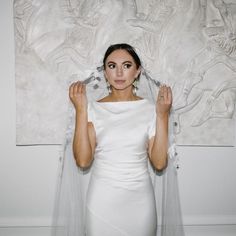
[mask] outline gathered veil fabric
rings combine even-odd
[[[88,213],[86,216],[86,205],[93,204],[93,200],[86,198],[89,182],[93,182],[100,181],[107,173],[105,167],[103,172],[94,171],[97,175],[91,174],[91,170],[93,165],[106,165],[106,159],[101,162],[94,162],[90,168],[85,170],[77,167],[73,156],[72,147],[72,143],[74,127],[74,110],[71,104],[69,104],[68,128],[65,137],[65,142],[62,146],[55,203],[52,230],[52,236],[86,236],[86,228]],[[174,138],[174,133],[172,117],[171,114],[169,125],[169,150],[168,167],[161,173],[154,170],[149,161],[147,163],[155,196],[157,216],[157,220],[154,216],[157,232],[155,236],[184,236],[178,186],[177,169],[177,156]],[[99,71],[91,74],[92,75],[83,82],[87,84],[87,95],[90,103],[100,107],[95,101],[105,96],[107,92],[106,84],[101,72]],[[155,104],[159,83],[143,72],[140,78],[139,87],[137,94],[147,100],[151,103]],[[91,194],[104,194],[104,198],[109,202],[112,196],[108,189],[101,184],[101,189]],[[145,219],[146,210],[137,205],[137,219]],[[114,226],[114,234],[112,231],[111,236],[134,236],[126,232],[122,232]],[[101,228],[104,221],[100,215],[95,221]],[[118,182],[116,195],[122,193],[123,184],[121,187]],[[142,236],[153,235],[152,232],[148,233],[144,232],[138,232]],[[138,183],[146,183],[145,174],[141,178]],[[139,172],[142,172],[142,165],[138,163],[136,168],[141,168]],[[130,197],[135,204],[135,199],[131,192]],[[140,101],[139,103],[146,107],[145,101]],[[109,219],[109,222],[105,222],[112,226],[112,219]],[[104,231],[102,236],[110,235]],[[133,185],[126,188],[137,188]],[[92,211],[91,216],[96,215],[96,213]],[[97,207],[97,211],[104,210]],[[113,219],[119,223],[119,219]],[[133,227],[130,221],[130,227]],[[117,183],[113,181],[113,185]],[[98,231],[96,235],[100,235]],[[90,180],[96,178],[92,181]]]

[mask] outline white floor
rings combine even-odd
[[[186,236],[236,236],[236,225],[216,225],[212,226],[186,226],[185,229]],[[50,236],[50,227],[0,227],[0,236]]]

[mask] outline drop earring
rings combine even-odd
[[[110,93],[111,95],[112,90],[111,92],[111,87],[110,83],[106,80],[107,87],[109,95]]]
[[[136,95],[137,95],[138,85],[138,79],[136,78],[133,83],[133,94]]]

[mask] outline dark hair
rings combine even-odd
[[[118,44],[110,45],[106,51],[104,55],[103,62],[104,70],[105,68],[105,63],[107,58],[110,54],[116,50],[121,49],[125,50],[126,51],[131,55],[135,62],[137,69],[141,66],[141,61],[134,48],[130,45],[125,43],[120,43],[122,44]]]

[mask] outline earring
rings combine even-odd
[[[133,83],[133,94],[136,95],[137,95],[138,85],[138,79],[136,78]]]
[[[106,81],[108,92],[110,95],[112,91],[111,90],[111,86],[107,80]]]

